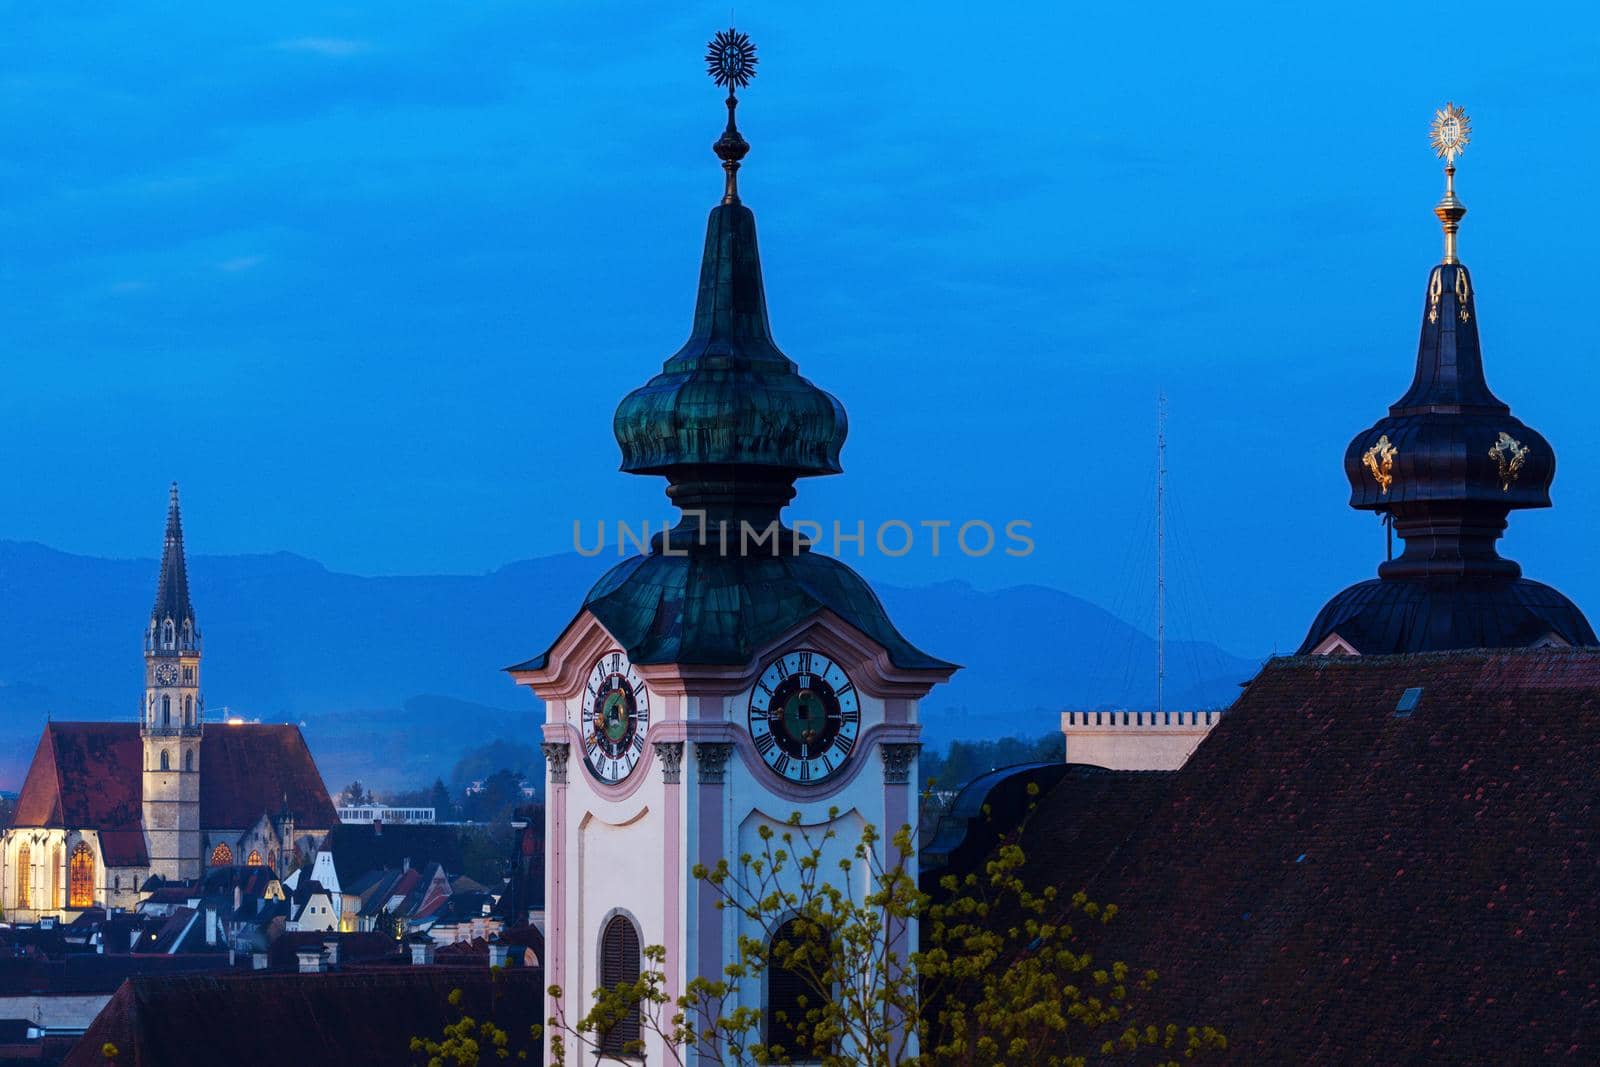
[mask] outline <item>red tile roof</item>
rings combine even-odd
[[[1121,915],[1105,932],[1097,956],[1159,970],[1155,1016],[1223,1028],[1235,1063],[1600,1062],[1600,770],[1600,650],[1450,653],[1374,658],[1294,658],[1270,662],[1131,832],[1112,842],[1085,836],[1079,848],[1051,848],[1071,838],[1059,824],[1103,816],[1081,806],[1082,789],[1067,788],[1045,796],[1023,840],[1034,866],[1067,892],[1085,887],[1093,899],[1119,904]],[[1395,715],[1402,693],[1416,686],[1422,691],[1410,716]]]
[[[141,816],[143,751],[137,723],[53,722],[46,727],[18,798],[14,826],[62,827],[100,830],[108,865],[138,865],[146,862]],[[207,727],[201,742],[201,829],[245,830],[264,814],[278,814],[286,805],[295,815],[297,828],[325,830],[338,824],[332,803],[298,727],[288,725],[218,724]]]
[[[291,725],[221,724],[207,727],[201,745],[201,820],[203,829],[246,829],[264,813],[277,814],[286,806],[294,813],[297,830],[327,830],[339,824],[336,811],[299,728]]]

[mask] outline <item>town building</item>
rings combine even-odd
[[[172,485],[156,599],[144,634],[145,690],[138,722],[50,722],[46,727],[20,793],[11,825],[0,839],[0,906],[12,920],[31,921],[50,914],[69,917],[88,908],[133,908],[155,884],[198,880],[207,868],[240,865],[262,866],[283,878],[339,821],[299,727],[236,722],[206,723],[201,683],[203,640],[190,597],[177,485]]]
[[[896,629],[868,584],[844,563],[817,551],[779,519],[800,478],[838,474],[848,424],[840,401],[807,380],[776,345],[769,325],[753,214],[740,198],[736,177],[748,146],[734,124],[734,91],[749,73],[747,37],[730,30],[712,43],[729,85],[727,128],[714,148],[725,169],[724,198],[710,212],[691,336],[655,377],[623,398],[612,421],[625,473],[663,476],[683,520],[597,580],[573,620],[546,652],[509,670],[545,702],[544,749],[547,758],[545,900],[546,981],[562,990],[547,1012],[574,1025],[590,1009],[590,990],[639,977],[643,946],[663,945],[666,993],[675,998],[696,978],[720,978],[744,938],[769,936],[758,924],[717,907],[718,897],[692,870],[760,851],[762,831],[783,832],[792,816],[824,846],[824,871],[851,855],[866,825],[895,828],[918,821],[919,700],[957,668],[916,648]],[[743,988],[741,1006],[762,1012],[770,1028],[783,1012],[799,1017],[791,984],[751,983]],[[640,1033],[637,1019],[627,1019],[600,1040],[613,1055]],[[646,1034],[645,1060],[668,1059],[655,1036]],[[797,885],[792,867],[779,881]]]
[[[1113,771],[1095,767],[1027,768],[976,782],[924,865],[924,887],[936,892],[940,875],[979,870],[1001,835],[1018,827],[1031,880],[1119,907],[1115,922],[1086,924],[1084,947],[1096,958],[1154,970],[1160,978],[1123,1016],[1139,1025],[1217,1026],[1228,1038],[1227,1063],[1600,1063],[1600,1031],[1593,1023],[1600,978],[1600,822],[1600,649],[1581,609],[1551,587],[1528,581],[1493,549],[1510,509],[1547,506],[1555,459],[1548,442],[1514,418],[1484,385],[1476,291],[1456,252],[1463,208],[1452,185],[1465,116],[1450,106],[1437,119],[1448,164],[1446,197],[1435,211],[1446,229],[1445,258],[1428,276],[1414,385],[1386,418],[1356,438],[1344,456],[1354,507],[1389,515],[1406,549],[1380,567],[1378,578],[1338,593],[1316,618],[1298,655],[1270,660],[1180,768],[1164,773]],[[1045,785],[1037,804],[1015,801],[1029,780]]]

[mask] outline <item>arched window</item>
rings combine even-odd
[[[75,847],[71,856],[69,879],[69,907],[76,909],[88,908],[94,905],[95,862],[92,850],[86,842],[80,842]]]
[[[183,720],[185,725],[193,725],[194,721],[193,708],[193,699],[192,695],[185,695],[184,700],[184,718]]]
[[[601,987],[613,990],[618,984],[631,984],[639,980],[641,969],[641,949],[639,932],[626,916],[618,915],[610,919],[602,932],[599,974]],[[640,1010],[635,1006],[626,1017],[605,1034],[601,1041],[601,1053],[620,1056],[628,1044],[640,1039]]]
[[[792,919],[780,926],[773,936],[767,972],[766,1004],[763,1019],[764,1042],[768,1045],[780,1045],[790,1059],[808,1059],[826,1050],[817,1049],[812,1038],[813,1027],[808,1021],[809,1014],[821,1006],[817,992],[806,972],[824,972],[827,968],[828,940],[810,923],[808,931],[802,931],[798,920]],[[795,957],[798,952],[805,962]]]
[[[49,902],[47,906],[52,909],[58,909],[62,907],[61,891],[61,883],[64,855],[63,846],[59,843],[52,849]]]
[[[234,862],[231,850],[226,843],[219,843],[212,852],[210,863],[213,866],[230,866]]]
[[[160,770],[165,771],[170,770],[170,765],[169,754],[167,750],[161,750],[160,755],[159,764]]]
[[[263,866],[263,858],[260,850],[252,849],[248,855],[247,862],[248,866]]]
[[[169,695],[163,695],[161,699],[163,724],[165,726],[171,726],[171,700]]]
[[[171,649],[174,645],[174,628],[172,620],[169,618],[163,622],[162,629],[162,644],[164,649]]]
[[[17,879],[17,907],[22,909],[31,908],[32,904],[31,884],[33,873],[31,865],[31,847],[25,843],[20,846],[17,855],[16,875]]]
[[[194,771],[194,751],[191,749],[185,752],[184,762],[186,771]]]

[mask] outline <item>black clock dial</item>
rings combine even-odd
[[[155,669],[155,680],[158,685],[165,687],[175,686],[178,678],[177,668],[170,664],[162,664]]]
[[[758,751],[768,766],[793,782],[815,782],[832,775],[848,760],[858,736],[861,716],[858,693],[843,669],[820,653],[801,649],[773,660],[759,677],[751,697],[749,727]]]
[[[650,719],[648,692],[622,652],[614,651],[601,656],[589,674],[583,697],[582,730],[586,761],[595,776],[606,782],[618,782],[630,774],[643,752]]]

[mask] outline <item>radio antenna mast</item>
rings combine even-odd
[[[1158,464],[1156,490],[1156,526],[1157,554],[1156,565],[1157,627],[1157,675],[1156,712],[1164,712],[1166,597],[1164,548],[1164,503],[1166,468],[1165,461],[1165,444],[1166,401],[1164,392],[1158,392],[1157,433]]]

